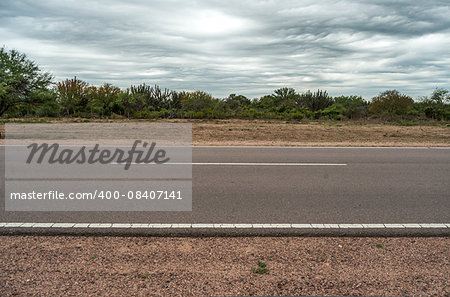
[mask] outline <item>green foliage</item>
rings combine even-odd
[[[359,96],[339,96],[334,98],[335,105],[336,104],[340,104],[345,108],[345,112],[342,115],[350,119],[357,119],[365,117],[367,117],[368,111],[369,103]]]
[[[218,101],[218,100],[213,98],[211,95],[203,91],[197,91],[193,92],[181,92],[181,108],[185,111],[189,110],[196,112],[204,112],[209,109],[213,110]]]
[[[76,77],[72,79],[67,79],[57,84],[57,91],[58,95],[57,99],[61,107],[63,112],[66,116],[70,116],[78,113],[86,112],[89,100],[89,96],[91,91],[87,82],[81,80]]]
[[[295,89],[286,87],[277,89],[272,93],[252,100],[242,95],[231,94],[225,99],[218,99],[203,91],[187,92],[177,92],[146,84],[134,85],[125,90],[113,85],[92,86],[76,77],[59,82],[54,88],[50,90],[51,80],[50,74],[41,72],[35,62],[28,60],[25,55],[13,50],[8,52],[2,47],[0,53],[0,114],[9,117],[24,117],[28,116],[47,117],[65,116],[90,118],[97,117],[154,119],[165,118],[223,119],[228,118],[293,120],[314,119],[330,119],[335,120],[367,118],[369,114],[386,115],[400,123],[413,123],[414,119],[450,120],[450,91],[443,89],[435,89],[430,97],[425,97],[419,102],[414,102],[411,97],[401,94],[395,90],[385,91],[377,96],[369,103],[359,96],[340,96],[333,98],[325,91],[297,93]]]
[[[130,92],[133,97],[136,97],[135,102],[141,104],[147,108],[152,106],[152,110],[158,110],[162,108],[167,108],[171,107],[173,92],[167,89],[162,90],[159,86],[155,85],[154,87],[149,86],[145,84],[143,84],[136,86],[130,86]]]
[[[136,110],[136,106],[134,101],[134,97],[130,94],[129,89],[125,91],[120,93],[118,99],[118,100],[115,104],[116,108],[122,111],[124,115],[128,117],[129,118],[132,113]]]
[[[369,108],[369,112],[376,114],[398,115],[406,115],[413,106],[414,102],[412,98],[406,95],[400,93],[396,90],[388,90],[373,98],[370,104]]]
[[[343,104],[339,103],[336,103],[328,107],[322,111],[322,116],[329,119],[338,120],[343,120],[347,111]]]
[[[246,97],[242,95],[231,94],[225,99],[225,103],[229,106],[228,107],[233,110],[240,109],[244,109],[250,106],[251,104],[251,100]]]
[[[262,108],[270,111],[283,113],[284,112],[295,107],[299,96],[293,88],[288,88],[286,87],[275,90],[273,94],[264,96],[259,99],[255,104],[258,108]]]
[[[118,112],[117,106],[119,95],[121,91],[119,88],[110,84],[104,84],[103,86],[97,87],[91,86],[88,91],[89,93],[89,99],[88,108],[90,111],[100,115],[102,117],[105,115],[110,115],[113,111]]]
[[[34,115],[41,117],[57,117],[59,114],[59,105],[57,101],[57,93],[53,90],[41,90],[33,93],[33,96],[39,97],[35,100],[42,103],[37,106],[38,107],[33,108],[29,108],[34,111]]]
[[[260,98],[259,98],[255,104],[255,107],[264,109],[269,110],[274,110],[276,106],[275,100],[273,96],[274,95],[265,95]]]
[[[443,105],[439,106],[435,105],[428,105],[423,108],[423,111],[426,117],[429,118],[437,120],[450,120],[450,106],[448,105]]]
[[[7,51],[3,46],[0,50],[0,116],[12,108],[20,106],[36,106],[45,102],[40,100],[46,97],[40,95],[51,84],[52,76],[46,72],[42,72],[34,61],[27,59],[26,55],[15,50]]]
[[[24,117],[28,116],[47,117],[54,117],[58,116],[59,112],[59,105],[56,99],[56,93],[52,90],[43,89],[41,90],[37,90],[30,93],[28,100],[17,104],[14,106],[9,108],[7,112],[8,117]]]
[[[268,271],[266,263],[259,261],[257,263],[258,268],[252,268],[252,272],[256,274],[269,274],[269,269]]]
[[[297,102],[297,106],[305,107],[309,109],[310,111],[315,112],[321,110],[322,110],[333,104],[333,101],[326,91],[319,90],[316,92],[312,93],[309,91],[299,96]]]
[[[286,110],[295,106],[299,96],[293,88],[289,88],[286,87],[275,90],[273,95],[271,96],[273,97],[275,106],[278,107],[278,111],[282,112]]]
[[[450,120],[450,94],[448,90],[442,89],[437,89],[433,91],[433,92],[430,98],[426,97],[421,99],[423,100],[417,104],[416,103],[417,108],[424,113],[427,118],[438,120]]]
[[[431,102],[437,104],[441,104],[450,103],[450,93],[448,90],[440,88],[438,88],[434,90],[430,99]]]

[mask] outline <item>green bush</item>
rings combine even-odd
[[[303,113],[298,111],[295,111],[290,113],[290,117],[291,119],[300,120],[304,119],[307,116]]]
[[[449,112],[450,114],[450,98],[449,91],[442,89],[436,89],[432,94],[432,95],[429,99],[428,97],[422,98],[421,102],[416,104],[418,110],[422,111],[427,118],[438,120],[450,120]]]
[[[334,104],[328,107],[322,111],[322,117],[329,119],[339,120],[343,120],[347,111],[343,104],[337,103]]]
[[[413,107],[414,103],[413,99],[407,95],[401,94],[396,90],[388,90],[373,98],[370,104],[369,108],[369,112],[376,114],[383,114],[392,116],[395,115],[406,115],[409,110]]]
[[[246,97],[242,95],[231,94],[225,99],[225,103],[230,109],[235,110],[239,108],[246,108],[251,105],[251,100]]]
[[[305,107],[309,109],[310,111],[315,112],[322,110],[333,104],[333,101],[326,91],[318,90],[317,92],[313,93],[309,91],[299,96],[298,97],[296,104],[299,107]]]
[[[181,92],[181,106],[182,110],[199,112],[206,109],[213,109],[219,100],[214,98],[209,94],[205,92],[201,91],[197,91],[193,92]]]
[[[346,110],[343,114],[346,117],[350,119],[357,119],[365,117],[367,117],[369,103],[366,101],[360,96],[339,96],[334,98],[334,102],[337,104],[340,104],[344,106]]]
[[[52,91],[48,90],[42,90],[44,91],[35,92],[37,93],[33,96],[38,96],[38,101],[42,102],[38,107],[34,109],[34,112],[36,116],[41,117],[57,117],[59,114],[59,106],[56,97],[56,93]]]

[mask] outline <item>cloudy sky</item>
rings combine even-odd
[[[107,0],[90,1],[84,0],[1,0],[0,5],[0,45],[23,52],[60,80],[76,76],[95,85],[107,82],[123,87],[141,83],[155,84],[175,90],[204,90],[218,97],[225,97],[232,92],[252,97],[270,93],[276,88],[287,86],[302,92],[319,88],[328,90],[331,95],[356,94],[370,98],[387,89],[396,89],[416,97],[430,94],[437,87],[450,89],[450,4],[448,0],[437,1],[407,0],[392,1],[380,0],[361,1],[303,0],[290,1],[270,0],[187,1]]]

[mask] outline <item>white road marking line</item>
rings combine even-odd
[[[256,162],[252,163],[248,162],[237,163],[207,162],[202,163],[166,163],[162,164],[148,163],[131,163],[131,165],[182,165],[203,166],[347,166],[347,163],[268,163]],[[115,162],[110,165],[125,165],[125,163],[117,163]]]
[[[88,224],[82,223],[78,223],[74,225],[73,228],[86,228],[90,225]]]
[[[162,228],[166,229],[167,228],[171,228],[172,224],[150,224],[149,223],[148,228]]]
[[[33,224],[32,228],[50,228],[52,227],[54,223],[37,223]],[[21,227],[24,225],[20,226]]]
[[[215,226],[215,228],[235,228],[235,225],[233,224],[214,224]]]
[[[270,227],[267,228],[284,228],[282,229],[288,228],[292,228],[291,224],[270,224]]]
[[[355,228],[360,229],[364,228],[362,224],[339,224],[339,228],[348,229],[353,229]]]
[[[148,225],[150,224],[131,224],[131,227],[132,229],[137,228],[148,228]]]
[[[53,224],[52,228],[70,228],[74,227],[75,223],[57,223]]]
[[[406,228],[401,224],[384,224],[386,228]]]
[[[206,166],[210,165],[217,166],[347,166],[347,164],[343,163],[192,163],[192,165],[197,166],[195,165]]]
[[[36,224],[34,223],[25,223],[20,226],[21,227],[32,227]]]
[[[291,227],[294,228],[302,229],[309,228],[313,228],[311,224],[292,224]]]
[[[438,148],[449,149],[450,147],[420,146],[298,146],[300,145],[292,146],[269,146],[271,145],[261,146],[262,145],[256,146],[251,145],[243,146],[236,146],[216,145],[218,146],[210,145],[195,145],[191,148],[225,148],[250,149],[254,148],[259,149],[267,149],[265,148],[272,149],[354,149],[352,148],[359,149],[421,149]],[[174,147],[186,147],[184,146],[171,146]]]
[[[138,228],[161,229],[204,229],[208,228],[219,229],[231,228],[242,229],[363,229],[367,228],[386,229],[405,229],[410,228],[425,229],[435,228],[450,229],[450,223],[418,223],[396,224],[389,223],[387,224],[273,224],[253,223],[231,224],[227,223],[223,224],[201,224],[179,223],[169,224],[165,223],[155,224],[114,223],[39,223],[17,222],[0,222],[0,228],[94,228],[105,228],[134,229]]]
[[[112,226],[112,224],[104,223],[92,223],[91,225],[90,223],[88,227],[91,228],[111,228]]]
[[[4,227],[19,227],[25,223],[6,223]]]
[[[311,224],[312,228],[324,228],[324,224]]]
[[[173,224],[172,223],[171,228],[191,228],[191,224]]]
[[[406,228],[421,228],[420,224],[401,224]]]
[[[362,224],[363,228],[385,228],[385,225],[383,224]],[[419,227],[420,229],[420,224]]]
[[[191,227],[194,228],[214,228],[214,224],[192,224]]]
[[[426,223],[424,224],[420,224],[422,228],[448,228],[447,224],[440,224],[430,223]]]
[[[324,224],[324,228],[336,228],[334,229],[339,228],[339,225],[337,224]]]
[[[110,227],[115,228],[131,228],[131,224],[112,224],[112,226]]]
[[[253,225],[251,224],[234,224],[234,227],[237,228],[253,228]]]

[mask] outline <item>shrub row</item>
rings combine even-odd
[[[337,120],[366,118],[371,115],[390,119],[399,118],[427,118],[437,120],[450,120],[450,95],[448,90],[437,89],[428,97],[415,101],[409,96],[394,90],[385,91],[368,101],[359,96],[344,96],[332,97],[328,95],[327,91],[319,90],[315,92],[308,91],[301,93],[292,88],[281,88],[268,95],[258,98],[250,99],[242,95],[231,94],[226,98],[216,98],[203,91],[179,92],[145,84],[132,86],[124,90],[110,84],[105,84],[99,87],[90,85],[76,77],[59,82],[52,88],[52,76],[48,73],[42,73],[35,62],[28,60],[25,55],[13,50],[9,52],[0,47],[0,116],[11,117],[35,116],[42,117],[91,117],[163,118],[205,118],[218,119],[222,118],[273,119],[299,120],[304,119],[330,119]]]
[[[101,118],[122,117],[144,119],[170,118],[209,119],[242,118],[247,119],[280,119],[287,120],[320,119],[342,120],[349,119],[364,119],[370,116],[376,116],[388,119],[405,118],[412,119],[417,118],[441,120],[450,120],[449,91],[440,89],[436,89],[431,96],[416,102],[410,97],[395,90],[388,90],[368,101],[359,96],[345,96],[331,97],[324,91],[297,93],[294,89],[286,88],[275,90],[273,94],[251,100],[245,96],[232,94],[221,100],[203,91],[185,92],[177,92],[143,84],[123,90],[115,86],[108,84],[98,87],[92,86],[77,78],[73,78],[58,83],[56,87],[36,94],[40,98],[19,104],[6,111],[6,116],[11,117],[36,116],[41,117],[83,117],[90,118],[97,117]],[[37,105],[32,102],[39,101]]]

